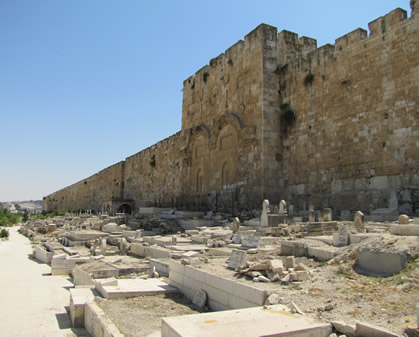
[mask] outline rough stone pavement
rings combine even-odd
[[[50,266],[43,264],[31,259],[32,249],[30,241],[25,237],[17,232],[18,227],[12,227],[10,231],[9,241],[0,241],[0,337],[41,337],[58,336],[73,337],[89,336],[84,329],[72,329],[70,320],[65,308],[69,303],[69,289],[73,285],[67,276],[50,276]]]

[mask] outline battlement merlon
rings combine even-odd
[[[371,37],[384,34],[393,26],[398,25],[402,21],[407,20],[407,13],[404,9],[397,8],[386,15],[382,17],[380,17],[373,21],[368,24],[369,29],[370,33],[369,36]],[[414,7],[412,9],[412,18],[413,14]]]
[[[353,31],[335,40],[335,43],[336,51],[339,52],[348,47],[368,37],[368,35],[367,31],[361,28],[358,28]]]
[[[213,59],[211,59],[209,63],[205,65],[193,74],[183,81],[183,85],[190,84],[202,74],[215,65],[225,65],[225,63],[235,63],[239,56],[239,54],[243,53],[244,49],[248,50],[252,50],[261,47],[261,41],[272,40],[276,39],[277,28],[273,26],[265,24],[260,24],[254,29],[250,32],[244,36],[244,40],[240,40]],[[212,61],[217,61],[213,65]]]

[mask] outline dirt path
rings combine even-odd
[[[71,323],[65,309],[69,304],[69,293],[68,289],[73,284],[64,276],[51,276],[49,265],[39,263],[29,257],[32,252],[30,241],[22,235],[17,232],[18,227],[10,228],[10,240],[0,242],[0,335],[10,337],[18,336],[33,337],[63,336],[67,337],[80,336],[88,336],[84,330],[71,330]]]

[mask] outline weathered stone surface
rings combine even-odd
[[[256,278],[262,274],[258,271],[249,271],[245,273],[247,274],[246,275],[252,278],[253,278],[257,277]]]
[[[333,321],[331,322],[336,331],[347,336],[348,337],[355,337],[356,335],[356,330],[355,326],[348,324],[344,322],[337,321]]]
[[[348,245],[349,241],[349,230],[346,225],[342,224],[339,224],[338,227],[338,233],[334,233],[333,236],[333,245],[336,246],[344,246]]]
[[[361,211],[357,211],[355,214],[354,219],[354,224],[356,228],[359,232],[364,232],[365,230],[364,215]]]
[[[323,211],[323,221],[332,221],[332,209],[330,208],[324,208]]]
[[[280,298],[279,294],[274,293],[276,294],[271,294],[267,299],[265,303],[267,305],[272,305],[279,304],[281,301],[281,296]]]
[[[257,277],[258,281],[261,282],[270,282],[272,281],[268,278],[262,275],[261,275]]]
[[[403,214],[399,216],[398,220],[399,224],[409,224],[409,217],[406,215]]]
[[[246,263],[247,259],[247,254],[245,251],[237,250],[233,250],[230,257],[228,264],[228,268],[235,269],[241,267]]]
[[[269,212],[269,202],[268,200],[264,200],[262,204],[261,224],[262,227],[267,227],[269,224],[268,214]]]
[[[295,271],[290,273],[290,277],[291,281],[304,281],[308,279],[308,272],[306,271]]]
[[[202,308],[206,305],[207,299],[207,294],[204,290],[200,289],[195,295],[192,301],[192,303],[196,305],[201,308]]]
[[[389,208],[411,211],[414,202],[413,193],[417,189],[418,119],[414,117],[417,112],[417,60],[419,56],[417,40],[418,15],[407,16],[405,11],[397,9],[369,23],[370,34],[361,28],[337,38],[334,45],[327,44],[317,49],[317,41],[282,29],[279,34],[275,27],[261,24],[241,40],[213,59],[183,83],[182,129],[177,133],[85,179],[45,197],[43,204],[44,210],[65,209],[91,209],[98,212],[147,206],[198,205],[206,208],[221,204],[228,209],[260,209],[260,201],[266,198],[277,204],[285,194],[288,203],[295,206],[295,211],[307,211],[308,202],[316,209],[331,208],[336,212],[343,210],[363,210]]]
[[[283,272],[284,268],[282,260],[271,260],[269,261],[270,265],[269,269],[273,271],[272,272],[280,274]]]
[[[244,233],[241,237],[241,242],[243,247],[254,248],[258,248],[260,239],[260,236],[257,235]]]
[[[287,256],[285,259],[285,263],[286,269],[293,268],[295,268],[296,264],[295,257],[293,256]]]
[[[240,222],[239,218],[235,217],[233,220],[233,224],[232,229],[233,233],[235,233],[239,232],[240,228]]]
[[[269,262],[254,262],[256,263],[252,263],[249,267],[250,270],[259,271],[264,271],[269,269],[270,267],[270,266]]]
[[[373,326],[373,325],[361,322],[356,322],[356,336],[380,337],[398,337],[398,335],[391,332],[381,327]]]

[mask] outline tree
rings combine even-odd
[[[29,213],[27,209],[25,209],[23,215],[23,221],[26,222],[29,220]]]

